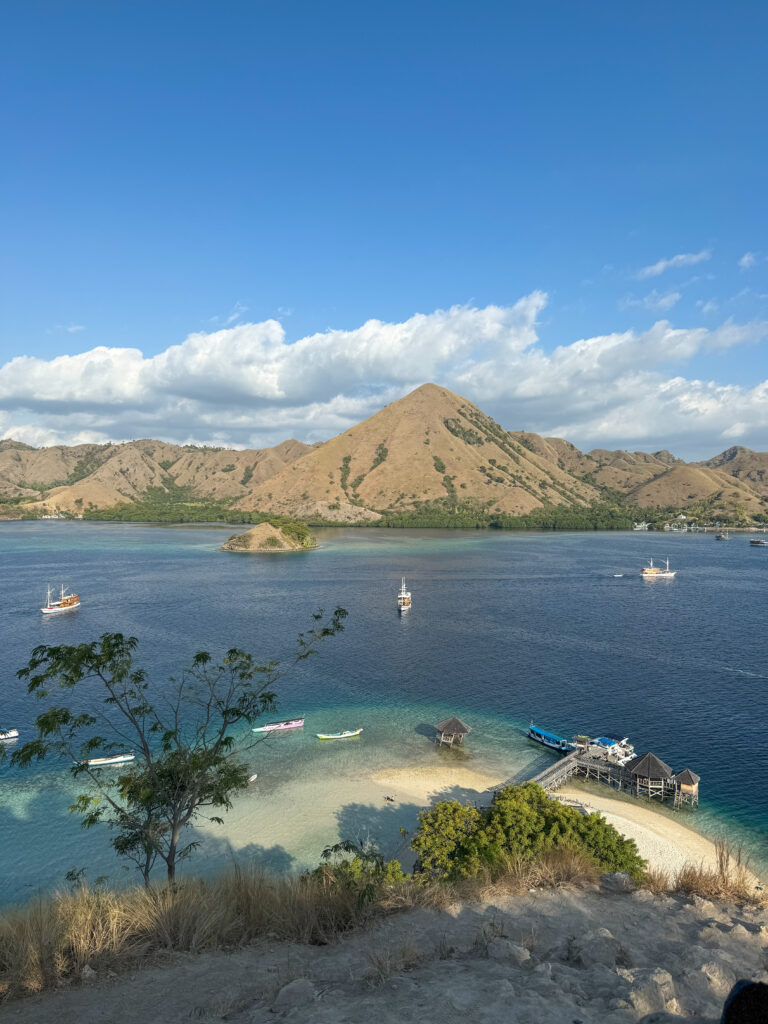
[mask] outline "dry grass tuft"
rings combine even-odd
[[[765,906],[768,900],[762,890],[756,889],[754,876],[749,868],[749,860],[744,858],[741,845],[735,848],[726,839],[715,840],[717,855],[717,866],[685,864],[674,876],[660,869],[650,869],[646,871],[642,885],[656,893],[680,892],[708,899],[719,899],[750,904],[756,906]]]

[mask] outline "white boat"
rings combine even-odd
[[[672,579],[676,574],[676,570],[670,570],[669,565],[669,560],[667,557],[665,567],[654,566],[653,559],[651,559],[648,566],[644,567],[641,571],[642,578],[647,579]]]
[[[19,733],[18,729],[14,728],[9,730],[0,729],[0,742],[5,741],[10,741],[15,740],[19,738]]]
[[[258,773],[253,773],[249,778],[249,783],[252,783],[256,781],[258,777]]]
[[[399,612],[402,613],[408,611],[412,604],[411,593],[406,588],[406,582],[403,576],[400,590],[397,597],[397,603]]]
[[[54,599],[51,587],[48,585],[47,592],[46,605],[40,609],[45,614],[51,614],[71,611],[80,607],[79,594],[66,594],[66,588],[62,585],[60,591],[60,595],[58,600]]]
[[[327,740],[342,739],[356,736],[362,733],[363,729],[359,728],[355,730],[347,730],[335,733],[336,734],[316,734],[318,739]]]
[[[603,756],[610,761],[622,765],[626,763],[635,757],[635,750],[628,737],[624,737],[617,735],[607,734],[589,740],[590,752]]]
[[[77,763],[93,768],[98,768],[127,763],[132,762],[135,758],[135,754],[131,752],[121,754],[87,759]]]
[[[262,726],[252,728],[252,732],[257,733],[263,732],[280,731],[303,727],[305,719],[300,717],[300,719],[286,720],[266,724]]]

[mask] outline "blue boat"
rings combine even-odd
[[[576,744],[557,735],[538,728],[531,722],[527,737],[549,748],[562,753],[567,753],[575,749]]]

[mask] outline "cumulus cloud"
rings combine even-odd
[[[716,328],[679,328],[662,319],[645,331],[627,330],[573,341],[548,353],[540,343],[537,322],[548,298],[537,290],[511,306],[457,307],[416,315],[398,324],[371,319],[354,330],[330,330],[289,342],[281,323],[273,319],[194,334],[150,358],[136,348],[96,347],[87,352],[45,360],[23,355],[0,366],[0,433],[36,444],[149,438],[259,448],[294,436],[306,441],[323,440],[347,428],[426,381],[435,381],[469,398],[505,426],[564,436],[582,446],[671,447],[685,457],[711,453],[737,429],[756,446],[768,447],[768,381],[750,389],[666,374],[663,367],[673,365],[677,371],[699,354],[758,342],[768,337],[768,323],[727,321]]]
[[[677,254],[670,258],[664,258],[651,265],[641,268],[635,276],[640,280],[658,276],[668,270],[697,264],[709,260],[711,256],[711,250],[707,249],[696,253],[689,253]]]
[[[757,262],[756,254],[752,252],[747,252],[738,260],[738,265],[741,270],[750,270]]]

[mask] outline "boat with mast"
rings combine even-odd
[[[403,576],[400,590],[397,597],[397,603],[399,612],[402,613],[408,611],[412,604],[411,593],[406,588],[406,580]]]
[[[60,589],[60,594],[58,599],[54,598],[52,588],[48,586],[47,591],[46,604],[41,609],[42,613],[49,614],[71,611],[80,607],[79,594],[68,594],[66,586],[62,585]]]
[[[648,566],[644,567],[641,571],[642,578],[647,579],[672,579],[676,574],[676,570],[671,570],[669,566],[669,559],[667,557],[665,567],[654,566],[653,559],[651,559]]]

